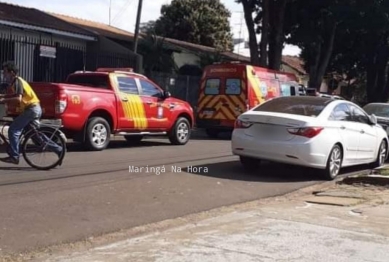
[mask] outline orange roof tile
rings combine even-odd
[[[69,16],[59,14],[49,13],[52,15],[67,22],[86,28],[97,34],[107,37],[115,38],[120,40],[129,41],[133,41],[134,37],[134,34],[130,32],[121,29],[102,23]],[[197,44],[169,38],[164,38],[165,41],[169,43],[185,49],[191,50],[195,52],[202,52],[215,53],[217,50],[214,48]],[[293,68],[302,74],[307,74],[303,66],[304,65],[303,61],[299,58],[295,56],[283,56],[282,62]],[[239,61],[249,63],[251,58],[245,56],[239,55],[232,52],[223,52],[222,55],[236,61]],[[140,38],[145,35],[140,34]]]
[[[295,56],[283,56],[282,59],[283,62],[289,66],[296,70],[300,73],[303,74],[307,74],[306,70],[304,68],[304,62],[299,57]]]
[[[84,27],[91,31],[95,33],[103,36],[115,38],[119,38],[122,40],[127,40],[134,37],[134,34],[131,33],[126,31],[106,24],[88,20],[73,17],[60,14],[50,13],[49,14],[59,19],[61,19],[69,23],[78,25],[79,26]]]
[[[90,36],[96,36],[87,30],[65,21],[52,16],[40,10],[2,2],[0,2],[0,20],[27,25],[40,27],[48,29],[52,29],[64,32],[73,33],[81,35]]]

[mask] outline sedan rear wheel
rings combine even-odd
[[[341,147],[338,145],[334,145],[329,155],[326,168],[323,172],[324,177],[328,180],[332,180],[336,178],[339,175],[343,159],[343,153]]]

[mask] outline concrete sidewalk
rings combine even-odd
[[[36,261],[58,262],[121,261],[127,261],[148,262],[152,261],[165,262],[185,261],[214,262],[239,261],[243,262],[260,261],[291,261],[314,262],[342,261],[359,262],[365,261],[384,262],[389,261],[389,195],[388,188],[363,186],[357,187],[349,185],[332,185],[323,192],[312,194],[313,188],[286,196],[268,200],[263,200],[236,206],[227,211],[221,211],[218,215],[214,214],[209,218],[138,237],[131,238],[111,244],[95,247],[91,249],[73,253],[56,253],[50,257],[36,257]]]

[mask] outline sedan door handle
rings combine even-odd
[[[341,126],[340,129],[344,130],[346,128],[343,126]]]
[[[125,102],[128,102],[128,100],[129,99],[125,98],[120,99]]]
[[[146,104],[150,105],[154,103],[152,102],[146,102]]]
[[[360,133],[363,134],[366,132],[363,130],[361,130]]]

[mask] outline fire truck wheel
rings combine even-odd
[[[86,129],[85,140],[85,144],[88,149],[92,151],[100,151],[105,149],[108,145],[110,141],[110,137],[111,133],[110,131],[110,127],[108,123],[104,118],[98,117],[92,117],[88,122]]]
[[[174,145],[185,145],[189,140],[191,132],[191,127],[189,122],[187,118],[182,117],[177,120],[175,124],[168,134],[170,142]]]

